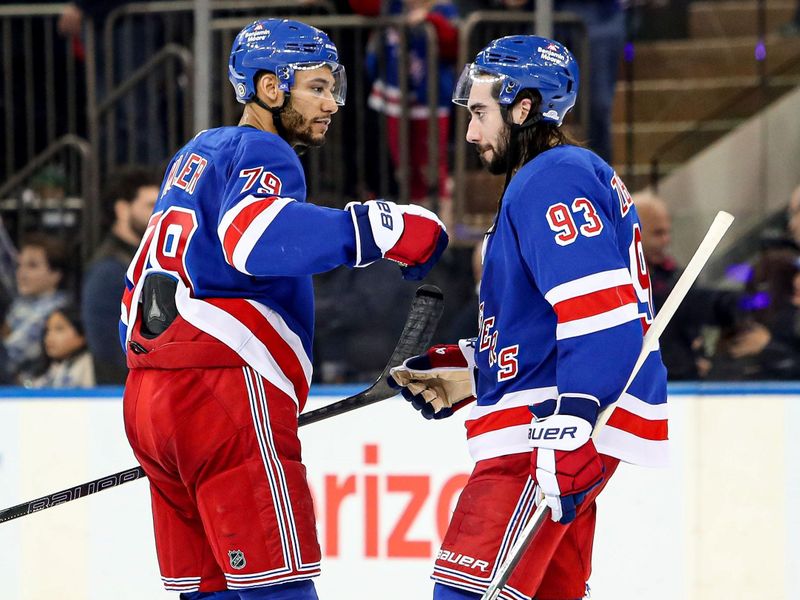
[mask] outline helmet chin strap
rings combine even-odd
[[[511,180],[514,170],[517,166],[519,161],[520,155],[519,139],[521,132],[534,126],[542,119],[540,114],[529,114],[524,122],[520,124],[514,123],[512,118],[510,109],[504,108],[504,119],[510,130],[507,157],[507,164],[506,177],[503,192],[504,194]]]
[[[500,108],[505,122],[509,128],[509,139],[506,158],[507,164],[505,181],[502,193],[498,201],[498,205],[494,220],[487,234],[494,233],[502,204],[502,199],[509,185],[515,169],[519,160],[519,137],[521,132],[534,126],[541,120],[541,114],[529,114],[525,121],[521,124],[514,123],[511,114],[511,110],[507,107],[504,106]]]
[[[287,138],[287,131],[282,122],[281,118],[281,114],[286,106],[288,105],[290,93],[285,91],[283,103],[278,107],[272,107],[268,105],[257,96],[257,94],[254,96],[252,101],[260,107],[270,112],[273,117],[273,122],[278,133],[285,141]]]

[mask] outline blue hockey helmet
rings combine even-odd
[[[247,104],[255,95],[255,75],[262,71],[273,72],[279,79],[279,89],[288,93],[293,85],[295,71],[328,66],[332,71],[335,82],[332,92],[337,105],[344,106],[346,94],[346,76],[344,67],[338,63],[338,50],[326,33],[312,26],[293,20],[271,18],[252,22],[241,30],[234,40],[229,59],[229,79],[234,88],[238,102]]]
[[[512,105],[519,92],[525,89],[535,89],[541,94],[542,100],[540,110],[542,120],[561,125],[566,114],[576,103],[579,75],[578,65],[570,51],[560,43],[549,39],[531,35],[514,35],[495,40],[478,53],[473,63],[466,65],[454,89],[452,100],[455,104],[467,106],[471,88],[475,81],[492,83],[496,99],[502,105]]]

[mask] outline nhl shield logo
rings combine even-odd
[[[231,567],[236,570],[242,570],[246,565],[246,560],[243,551],[239,550],[229,550],[228,552],[229,560]]]

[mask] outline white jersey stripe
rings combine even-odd
[[[557,324],[556,329],[556,339],[561,340],[597,332],[617,326],[640,318],[638,310],[638,304],[631,303],[600,314],[575,320]]]
[[[626,392],[621,397],[617,403],[617,406],[645,419],[652,420],[666,420],[668,417],[668,404],[664,403],[655,405],[644,402],[638,398]]]
[[[268,321],[278,334],[290,347],[297,358],[302,368],[310,388],[313,371],[313,367],[311,362],[304,349],[302,342],[299,337],[276,312],[272,310],[260,303],[252,300],[247,300],[248,303],[261,313],[264,318]]]
[[[235,268],[243,273],[250,274],[246,268],[246,264],[251,252],[269,226],[283,209],[285,206],[294,201],[293,199],[279,198],[271,202],[273,203],[250,222],[238,241],[233,252],[232,263]]]
[[[499,456],[531,452],[528,442],[528,432],[530,428],[529,424],[508,427],[480,434],[467,440],[469,452],[475,462]]]
[[[243,210],[253,204],[261,201],[265,199],[264,197],[259,197],[252,195],[248,195],[241,200],[227,211],[226,211],[217,227],[217,234],[221,244],[224,246],[225,235],[228,229],[234,220],[239,214]]]
[[[554,306],[558,303],[566,300],[598,291],[623,285],[628,285],[632,284],[631,274],[627,269],[621,268],[596,273],[560,284],[549,290],[544,296],[549,303]]]
[[[284,374],[276,360],[261,340],[234,316],[227,312],[202,300],[192,298],[187,288],[179,282],[176,293],[176,303],[178,310],[186,321],[216,338],[231,348],[258,372],[291,398],[297,405],[299,411],[299,403],[292,381]]]
[[[548,399],[556,399],[558,395],[558,391],[555,386],[516,391],[506,394],[496,403],[492,405],[482,405],[473,404],[469,415],[468,420],[474,420],[498,411],[523,406],[537,404]]]
[[[601,431],[595,444],[599,453],[615,457],[625,462],[647,467],[664,467],[669,465],[669,445],[667,440],[650,440],[639,437],[620,429],[606,425]]]

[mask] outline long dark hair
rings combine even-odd
[[[543,152],[554,147],[565,144],[583,146],[583,143],[573,138],[561,127],[555,123],[548,121],[542,121],[540,113],[541,97],[540,93],[534,89],[525,89],[520,92],[515,100],[514,104],[507,108],[504,116],[511,129],[509,143],[509,166],[512,173]],[[523,99],[529,99],[531,103],[531,108],[525,122],[515,127],[511,123],[510,111]]]

